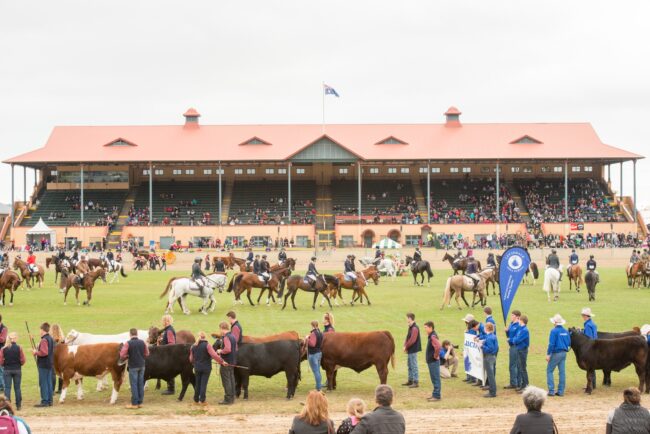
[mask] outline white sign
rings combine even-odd
[[[463,352],[465,372],[469,375],[484,382],[485,382],[485,374],[483,364],[483,354],[478,342],[474,340],[477,336],[465,332],[464,339],[464,348]]]

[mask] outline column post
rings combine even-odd
[[[633,160],[633,206],[633,210],[634,222],[637,223],[637,192],[636,183],[637,179],[636,174],[636,159]]]
[[[569,224],[568,215],[568,160],[565,160],[564,169],[564,187],[565,213],[565,223]]]
[[[153,169],[152,162],[150,162],[149,165],[149,225],[150,227],[153,223],[153,215],[152,198],[153,188],[152,184],[153,174]]]
[[[430,161],[428,161],[427,166],[427,224],[431,225],[431,193],[430,176],[431,172]]]
[[[14,164],[11,164],[11,218],[11,234],[12,238],[14,237],[14,233],[15,213],[15,208],[14,187]]]
[[[83,228],[84,220],[84,210],[85,206],[84,195],[84,167],[83,163],[81,164],[80,165],[80,215],[81,225]]]
[[[288,198],[287,202],[288,210],[288,224],[291,225],[292,219],[292,209],[291,188],[291,179],[292,165],[290,161],[287,166],[288,182]]]
[[[221,227],[222,223],[222,169],[221,162],[219,162],[218,167],[218,209],[219,213],[218,218],[219,224]]]
[[[498,160],[497,159],[496,166],[496,212],[497,222],[501,222],[500,205],[500,165]]]

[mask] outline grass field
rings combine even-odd
[[[24,322],[28,320],[33,334],[38,335],[38,325],[44,321],[61,324],[65,332],[72,328],[93,333],[120,333],[132,327],[147,328],[151,325],[159,325],[165,302],[158,299],[168,278],[179,272],[130,272],[128,278],[112,285],[101,283],[95,288],[92,307],[78,306],[69,298],[67,307],[54,285],[52,272],[46,276],[47,283],[44,288],[17,292],[13,307],[1,307],[4,324],[17,333],[28,359],[23,371],[23,413],[27,415],[50,414],[71,415],[123,413],[130,396],[128,388],[123,387],[116,407],[108,404],[110,391],[96,392],[94,379],[85,379],[85,401],[77,402],[74,386],[70,389],[66,403],[46,410],[31,408],[39,399],[35,363],[31,357]],[[336,330],[343,331],[391,330],[397,344],[397,370],[389,373],[389,383],[397,389],[396,407],[403,409],[431,408],[425,399],[432,392],[423,353],[420,358],[421,389],[408,389],[398,386],[406,380],[406,359],[400,350],[406,331],[405,312],[414,312],[421,327],[426,320],[434,320],[439,337],[461,343],[465,326],[461,318],[469,311],[482,320],[482,309],[440,308],[447,271],[436,271],[430,287],[413,287],[411,277],[398,278],[394,283],[384,277],[379,285],[368,287],[372,305],[335,307]],[[649,322],[650,294],[645,289],[629,289],[620,269],[602,269],[596,302],[588,303],[586,289],[580,293],[563,291],[558,302],[548,302],[539,282],[534,286],[521,286],[513,306],[529,316],[531,335],[528,368],[531,384],[545,386],[545,355],[551,315],[560,312],[568,322],[567,326],[581,326],[580,309],[588,304],[596,314],[595,320],[602,331],[620,331]],[[308,333],[310,320],[321,319],[325,309],[311,310],[311,296],[302,291],[296,298],[298,311],[288,308],[243,305],[234,307],[247,335],[264,335],[286,330],[296,330],[302,335]],[[287,403],[284,398],[284,376],[280,375],[270,379],[252,377],[249,400],[227,408],[213,407],[212,413],[293,413],[299,410],[301,398],[315,384],[305,361],[296,399]],[[376,371],[372,368],[360,374],[342,368],[338,377],[338,390],[328,394],[332,408],[340,411],[351,396],[359,396],[371,403],[374,388],[378,381]],[[175,307],[175,329],[216,331],[226,312],[233,308],[231,293],[217,295],[217,310],[206,316],[197,313],[199,299],[189,297],[192,315],[185,316]],[[515,393],[500,389],[508,381],[507,352],[499,300],[492,295],[488,302],[495,312],[501,349],[497,364],[498,399],[489,401],[491,406],[511,406],[515,401]],[[457,379],[443,380],[443,401],[434,405],[443,408],[470,408],[482,406],[481,391]],[[162,396],[151,388],[145,392],[145,406],[139,414],[193,414],[200,412],[189,406],[193,392],[191,386],[184,403],[178,403],[174,397]],[[567,359],[568,395],[582,394],[586,375],[576,366],[574,354],[569,354]],[[621,388],[638,383],[632,367],[614,376],[611,390],[598,387],[594,394],[619,395]],[[214,371],[209,384],[208,401],[215,404],[223,395],[218,375]]]

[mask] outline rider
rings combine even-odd
[[[489,254],[488,252],[487,263],[487,268],[496,268],[497,264],[496,265],[496,260],[494,254],[495,253],[490,252]]]
[[[421,261],[422,261],[422,256],[419,247],[416,247],[415,250],[413,257],[413,263],[412,268],[416,268],[418,263]]]
[[[376,248],[375,255],[375,260],[379,258],[381,258],[382,254],[382,252],[378,245]]]
[[[66,253],[64,248],[62,247],[61,246],[58,250],[58,259],[61,260],[65,259],[66,257]]]
[[[258,254],[259,255],[255,255],[255,258],[252,264],[253,266],[253,273],[259,275],[260,273],[260,255]]]
[[[266,284],[268,282],[270,278],[270,265],[268,261],[267,260],[267,256],[268,255],[264,254],[259,262],[259,272]]]
[[[34,251],[29,251],[29,254],[27,258],[27,262],[29,269],[31,273],[37,273],[38,269],[36,265],[36,258],[33,252]]]
[[[192,266],[192,271],[191,278],[194,283],[199,287],[200,297],[204,297],[204,283],[202,277],[207,277],[201,268],[201,257],[196,257]]]
[[[457,264],[464,258],[461,248],[458,248],[457,253],[453,256],[453,260],[454,258],[453,264]]]
[[[73,254],[71,258],[72,265],[76,268],[77,265],[79,261],[79,255],[78,250],[76,247],[73,252]]]
[[[648,250],[648,248],[644,248],[643,251],[643,253],[641,253],[640,258],[643,261],[648,261],[650,258],[650,254]]]
[[[91,271],[90,270],[89,265],[84,254],[82,254],[80,259],[75,267],[79,282],[82,282],[85,275],[86,274]]]
[[[632,254],[630,258],[630,262],[628,268],[628,275],[630,272],[632,267],[635,263],[639,262],[640,258],[638,254],[637,250],[633,250]]]
[[[344,264],[344,273],[345,277],[353,282],[353,289],[357,290],[357,276],[354,261],[354,255],[349,254]]]
[[[560,263],[559,258],[557,255],[557,251],[554,249],[552,249],[551,254],[547,257],[546,264],[550,268],[552,268],[558,270],[560,275],[559,279],[561,282],[562,278],[562,275]]]
[[[283,266],[285,261],[287,260],[287,255],[284,247],[281,247],[280,251],[278,254],[278,261],[280,266]]]
[[[308,271],[307,269],[306,277],[310,280],[310,284],[312,289],[315,289],[315,285],[317,281],[319,274],[316,268],[316,261],[317,259],[314,255],[312,258],[311,256],[311,261],[308,266]]]
[[[471,278],[474,282],[472,290],[476,291],[478,283],[480,282],[480,278],[477,273],[478,273],[478,265],[473,255],[468,255],[467,259],[467,263],[465,275]]]
[[[570,264],[568,268],[567,273],[571,274],[571,268],[579,263],[579,258],[575,250],[576,249],[572,249],[572,252],[569,258],[569,262]]]
[[[115,261],[114,254],[110,248],[106,254],[106,258],[105,258],[111,269],[114,269],[115,267]]]
[[[254,261],[254,257],[252,249],[253,248],[249,248],[248,251],[248,256],[247,256],[245,264],[246,264],[246,268],[249,269],[251,265]],[[255,257],[259,257],[259,255],[258,255]]]
[[[595,260],[594,259],[594,255],[590,255],[590,257],[586,264],[586,267],[588,271],[593,271],[596,276],[596,283],[600,282],[599,281],[599,274],[597,270],[596,271],[597,265],[597,264]]]
[[[215,261],[214,266],[215,273],[220,274],[226,274],[225,264],[222,259],[221,257],[217,256]]]

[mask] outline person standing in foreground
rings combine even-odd
[[[220,356],[216,361],[221,365],[220,370],[220,375],[223,387],[224,387],[224,399],[217,404],[221,405],[229,405],[234,404],[235,396],[235,384],[234,369],[231,365],[236,364],[237,348],[237,343],[235,338],[230,329],[230,325],[226,322],[221,322],[220,325],[221,334],[223,337],[223,347],[215,352]]]
[[[174,329],[172,325],[173,324],[173,320],[172,316],[167,314],[162,317],[162,321],[163,329],[161,335],[160,345],[171,345],[176,343],[176,334]],[[175,395],[175,379],[170,380],[172,381],[167,381],[167,390],[162,392],[162,395]]]
[[[402,414],[394,410],[391,406],[394,394],[392,388],[388,385],[378,385],[375,390],[375,400],[378,406],[373,412],[365,415],[353,431],[354,434],[404,434],[406,431],[404,418]]]
[[[433,385],[433,390],[432,395],[428,399],[429,402],[438,402],[441,398],[441,388],[440,365],[440,356],[441,344],[434,329],[434,323],[431,321],[427,321],[424,326],[425,333],[427,334],[427,342],[425,354],[427,366],[428,366],[431,380]]]
[[[232,334],[235,338],[236,343],[238,348],[242,344],[243,340],[243,330],[239,322],[236,318],[237,318],[235,311],[229,311],[226,315],[230,324]]]
[[[21,409],[22,399],[21,387],[22,367],[25,363],[25,357],[22,348],[16,343],[17,337],[17,333],[13,332],[9,334],[9,341],[0,352],[0,364],[4,369],[4,394],[7,400],[11,400],[11,388],[13,383],[15,394],[15,402],[17,411]]]
[[[142,407],[144,395],[144,382],[145,358],[149,356],[149,350],[147,344],[142,340],[138,338],[138,332],[136,328],[130,328],[130,340],[124,343],[120,351],[120,360],[124,361],[128,359],[129,382],[131,390],[131,404],[126,406],[127,409],[134,409]]]
[[[542,407],[546,400],[546,393],[543,389],[529,385],[523,392],[522,396],[524,404],[527,410],[526,414],[519,414],[516,418],[512,428],[509,434],[554,434],[559,433],[555,424],[552,415],[541,411]]]
[[[518,387],[516,390],[520,393],[524,388],[528,386],[527,359],[529,344],[530,346],[530,339],[528,327],[527,328],[528,319],[526,315],[521,315],[519,319],[519,327],[515,337],[511,339],[512,344],[516,346],[517,350],[517,357]]]
[[[482,340],[482,347],[484,363],[487,374],[487,382],[489,385],[489,392],[483,397],[488,398],[496,397],[496,384],[495,380],[496,368],[496,361],[499,347],[497,338],[494,332],[494,324],[490,323],[486,323],[485,328],[486,335],[484,340]]]
[[[4,324],[2,321],[2,315],[0,315],[0,348],[4,347],[7,343],[8,329]],[[0,390],[4,390],[5,386],[4,381],[3,368],[4,367],[0,366]]]
[[[590,308],[586,307],[582,309],[581,314],[584,324],[583,334],[592,340],[598,339],[597,330],[597,326],[592,318],[596,315],[592,313]],[[596,386],[596,375],[594,370],[592,381],[592,387],[595,388]]]
[[[190,350],[189,361],[194,365],[195,380],[194,403],[202,405],[206,405],[206,397],[207,387],[212,368],[211,359],[218,362],[222,360],[212,346],[207,341],[205,331],[200,331],[197,335],[197,342],[193,344]]]
[[[506,389],[518,389],[518,376],[517,367],[518,363],[517,356],[517,348],[510,340],[516,336],[519,326],[519,318],[522,313],[518,310],[513,310],[511,313],[511,322],[505,331],[509,347],[509,371],[510,381],[508,385],[503,388]]]
[[[623,394],[624,402],[617,408],[610,412],[607,419],[606,434],[629,434],[646,433],[650,432],[650,412],[645,408],[640,405],[641,393],[636,387],[631,387],[624,390]]]
[[[546,358],[547,363],[547,376],[548,396],[563,396],[564,394],[566,380],[565,371],[565,367],[566,355],[570,348],[571,342],[570,336],[568,332],[563,326],[566,322],[559,313],[549,320],[554,324],[554,328],[550,332]],[[559,382],[557,391],[555,393],[553,373],[557,366],[559,373]]]
[[[41,324],[40,329],[41,340],[37,349],[32,349],[33,354],[37,357],[37,362],[39,381],[39,385],[41,396],[41,402],[34,407],[49,407],[53,405],[53,393],[52,376],[54,353],[54,342],[49,334],[50,324],[46,322]]]
[[[402,385],[411,388],[415,388],[419,387],[419,373],[417,359],[417,353],[421,351],[421,342],[419,328],[415,322],[415,314],[410,312],[406,315],[408,327],[408,330],[404,345],[403,350],[407,354],[408,372],[408,382]]]
[[[320,370],[320,366],[322,355],[321,351],[323,339],[323,335],[318,326],[318,321],[313,320],[311,324],[312,329],[309,335],[307,335],[305,339],[307,343],[308,361],[310,367],[313,373],[316,385],[316,390],[320,392],[322,377]]]

